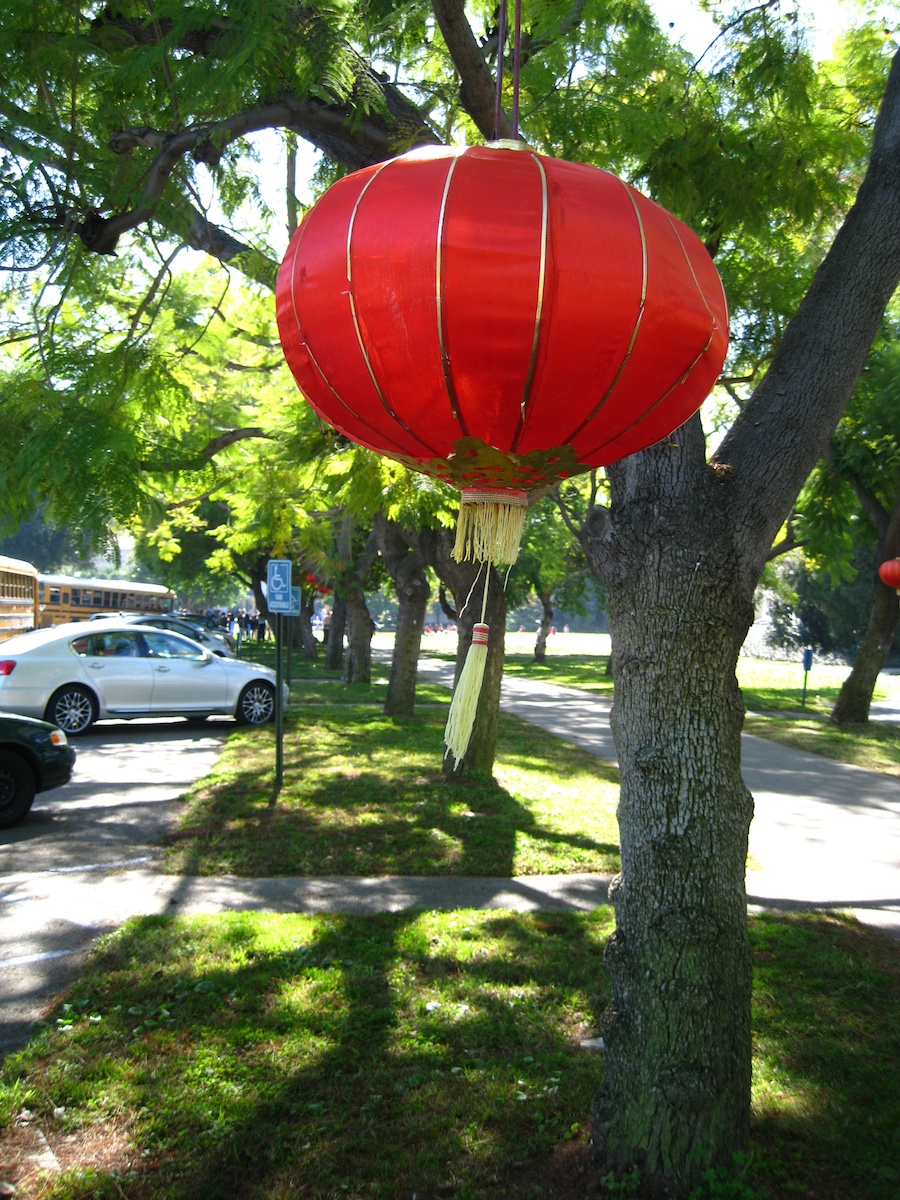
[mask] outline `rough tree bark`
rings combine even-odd
[[[418,550],[411,546],[397,523],[389,520],[380,511],[375,518],[374,529],[383,562],[394,583],[398,601],[398,614],[390,676],[384,706],[384,715],[406,717],[414,714],[418,662],[427,606],[432,591],[425,570],[425,562]]]
[[[309,587],[301,587],[301,611],[298,618],[290,623],[297,633],[301,650],[304,658],[312,660],[317,658],[319,644],[313,633],[311,621],[314,612],[315,590]]]
[[[884,666],[900,626],[900,602],[894,589],[889,588],[876,577],[874,584],[874,594],[867,627],[855,658],[853,667],[843,684],[831,715],[831,722],[839,726],[867,723],[874,691],[878,676]]]
[[[371,683],[371,642],[375,627],[367,606],[363,589],[363,583],[377,554],[377,543],[374,533],[370,533],[363,548],[353,565],[352,570],[345,575],[342,586],[343,597],[346,607],[347,651],[345,655],[342,679],[347,683]],[[332,624],[332,638],[335,630]]]
[[[616,672],[612,722],[621,770],[620,832],[622,871],[612,891],[617,923],[607,954],[613,994],[605,1025],[607,1071],[593,1108],[592,1135],[596,1157],[607,1166],[638,1166],[646,1178],[676,1193],[693,1186],[706,1162],[727,1167],[748,1137],[750,1064],[750,965],[747,941],[744,864],[752,803],[740,774],[741,700],[735,677],[736,657],[752,618],[752,594],[775,536],[808,473],[827,445],[868,353],[887,302],[900,280],[900,53],[894,61],[876,130],[869,170],[852,208],[785,335],[769,371],[709,464],[696,417],[665,442],[610,468],[611,510],[593,510],[582,539],[592,568],[608,590]]]
[[[344,658],[342,680],[346,683],[371,683],[371,643],[374,627],[361,586],[355,582],[348,582],[345,586],[347,649]]]
[[[547,641],[553,618],[553,609],[550,602],[552,592],[538,592],[537,597],[542,606],[542,616],[539,626],[534,651],[534,660],[539,663],[545,662]]]
[[[336,584],[332,608],[331,622],[327,638],[325,666],[330,670],[338,670],[342,668],[344,655],[344,643],[347,621],[347,606],[344,598]]]

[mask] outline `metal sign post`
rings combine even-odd
[[[276,653],[276,684],[275,707],[276,739],[276,787],[280,789],[283,782],[283,664],[282,659],[283,637],[283,613],[290,613],[292,596],[291,583],[291,562],[287,560],[269,560],[267,568],[267,606],[269,613],[275,615]]]
[[[802,694],[801,705],[805,707],[806,700],[808,673],[811,669],[813,660],[813,648],[806,648],[803,652],[803,658],[804,680]]]
[[[292,683],[292,660],[294,633],[296,626],[295,619],[301,615],[301,588],[294,586],[291,590],[291,601],[290,618],[287,624],[288,629],[287,644],[287,681],[289,690]]]

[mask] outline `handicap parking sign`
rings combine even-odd
[[[290,613],[292,597],[291,578],[291,561],[274,559],[268,561],[267,570],[267,606],[270,613]]]

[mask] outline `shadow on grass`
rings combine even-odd
[[[760,1153],[763,1177],[773,1196],[811,1195],[818,1200],[895,1200],[900,1193],[900,1071],[900,959],[896,942],[842,914],[769,915],[753,917],[751,927],[755,965],[753,1022],[755,1046],[753,1139]]]
[[[77,1009],[105,1014],[98,1026],[79,1025],[59,1059],[48,1042],[46,1064],[60,1075],[41,1084],[72,1122],[103,1125],[96,1112],[127,1105],[132,1115],[132,1140],[143,1161],[138,1177],[128,1176],[128,1200],[204,1200],[208,1198],[377,1197],[456,1195],[479,1198],[554,1194],[530,1188],[552,1166],[554,1149],[583,1120],[600,1073],[598,1061],[577,1046],[593,1027],[606,998],[596,965],[607,923],[582,914],[462,914],[441,918],[412,913],[365,918],[278,918],[275,931],[262,918],[236,914],[214,921],[147,918],[132,922],[116,935],[72,998]],[[101,1171],[90,1176],[90,1191],[66,1190],[66,1197],[121,1194]],[[527,1168],[529,1187],[504,1184]],[[114,1001],[129,1008],[123,1019],[113,1014]]]
[[[211,783],[197,791],[182,828],[170,836],[168,869],[185,874],[292,875],[455,875],[512,877],[519,844],[527,836],[538,871],[610,873],[618,868],[618,845],[579,832],[561,804],[561,823],[553,828],[496,782],[452,779],[437,771],[442,729],[439,717],[423,716],[401,721],[355,708],[338,714],[324,712],[292,714],[285,731],[283,788],[274,796],[274,735],[257,730],[226,752],[227,764]],[[578,777],[578,753],[568,747],[558,756],[559,743],[547,734],[545,751],[538,735],[528,738],[526,753],[516,757],[518,764],[553,782]],[[593,772],[606,772],[612,785],[614,770],[585,755]],[[504,726],[517,731],[521,723],[511,719]]]
[[[40,1196],[101,1200],[126,1193],[130,1200],[219,1200],[268,1200],[458,1195],[468,1200],[582,1198],[596,1181],[567,1174],[567,1134],[582,1124],[602,1066],[577,1046],[592,1031],[608,995],[599,952],[610,925],[607,911],[592,914],[408,913],[362,918],[234,914],[214,919],[147,918],[133,921],[107,942],[59,1013],[70,1031],[49,1030],[6,1064],[6,1078],[21,1073],[51,1143],[99,1143],[128,1113],[130,1163],[41,1184]],[[759,915],[750,920],[754,960],[754,1110],[751,1153],[742,1191],[715,1179],[695,1197],[758,1200],[897,1200],[898,1180],[900,966],[895,943],[843,916]]]

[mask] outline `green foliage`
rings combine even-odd
[[[296,522],[273,497],[289,483],[281,460],[250,464],[247,447],[206,455],[206,448],[227,430],[253,421],[306,466],[319,459],[325,468],[314,484],[361,521],[376,508],[380,487],[390,514],[414,523],[450,520],[448,493],[433,483],[414,484],[396,467],[367,463],[311,421],[280,361],[270,295],[237,287],[233,273],[189,269],[179,247],[194,242],[205,221],[230,224],[238,238],[230,262],[270,288],[285,236],[273,224],[267,166],[252,128],[233,140],[229,120],[285,98],[318,106],[352,138],[364,122],[394,130],[397,150],[430,127],[446,137],[478,137],[460,102],[457,78],[425,0],[333,0],[312,6],[280,0],[226,0],[215,8],[162,0],[150,12],[136,0],[83,12],[44,1],[11,0],[1,35],[7,69],[5,99],[0,99],[6,149],[0,153],[0,254],[8,271],[1,299],[4,333],[0,475],[14,521],[26,517],[33,495],[55,516],[103,536],[110,520],[156,520],[160,509],[245,482],[269,500],[236,504],[229,519],[230,550],[245,555],[251,532],[270,527],[269,546],[289,544]],[[754,375],[777,341],[858,179],[892,43],[878,23],[862,24],[831,64],[813,65],[799,22],[765,7],[721,15],[723,35],[698,63],[664,34],[644,0],[615,5],[599,0],[568,6],[532,0],[523,7],[522,128],[536,148],[614,169],[648,190],[693,225],[717,252],[734,314],[733,370]],[[154,162],[166,136],[190,138],[203,134],[152,195]],[[492,64],[496,66],[496,5],[480,0],[465,11]],[[106,218],[147,203],[154,216],[99,248]],[[347,169],[325,155],[317,166],[320,188]],[[163,527],[158,542],[171,554],[178,541]]]
[[[35,518],[20,525],[13,536],[0,540],[0,554],[30,562],[41,572],[58,572],[85,573],[90,567],[92,558],[90,542],[69,527],[55,527],[46,521],[42,510],[38,510]]]

